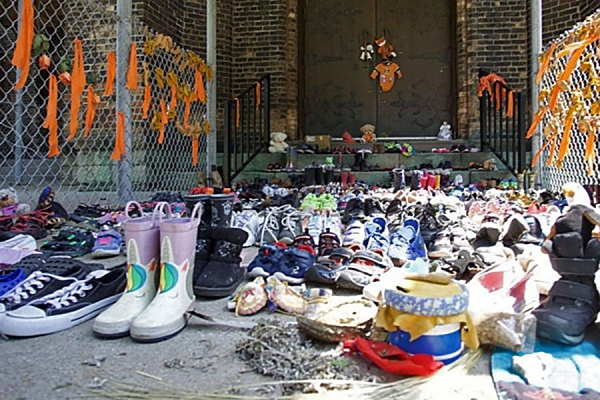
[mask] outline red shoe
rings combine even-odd
[[[350,133],[346,131],[342,134],[342,138],[345,143],[355,143],[356,141],[350,134]]]

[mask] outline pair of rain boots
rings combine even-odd
[[[195,300],[193,289],[193,275],[197,234],[203,207],[199,203],[195,206],[189,218],[172,218],[169,203],[161,202],[155,208],[152,216],[144,216],[137,218],[130,218],[123,222],[123,227],[127,252],[128,273],[126,291],[117,302],[98,316],[94,321],[93,330],[98,337],[115,338],[131,335],[132,339],[141,342],[156,342],[171,338],[183,330],[187,322],[186,313]],[[135,202],[130,202],[125,210],[135,207],[143,214],[141,206]]]

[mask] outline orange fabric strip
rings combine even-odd
[[[161,119],[161,123],[159,133],[158,141],[159,145],[164,143],[165,135],[165,127],[168,122],[167,114],[166,105],[165,101],[162,98],[160,101]]]
[[[104,96],[111,96],[114,92],[114,86],[116,75],[116,58],[115,53],[111,51],[107,56],[107,73],[105,85]]]
[[[257,110],[261,103],[261,84],[258,80],[255,84],[255,90],[256,104]]]
[[[554,156],[556,152],[556,148],[558,140],[558,139],[557,135],[555,135],[550,139],[548,141],[550,148],[547,161],[546,162],[546,166],[550,166],[553,164],[554,160]]]
[[[508,98],[507,103],[508,101],[506,116],[509,117],[513,117],[514,115],[514,91],[512,90],[510,90],[508,96]]]
[[[569,113],[566,119],[563,134],[560,145],[558,156],[558,163],[561,163],[565,157],[568,151],[570,142],[571,132],[573,124],[574,116],[572,113]]]
[[[117,120],[117,130],[116,134],[114,150],[111,156],[111,160],[120,161],[125,154],[125,117],[123,113],[119,112]]]
[[[74,56],[73,69],[71,77],[71,99],[70,116],[69,135],[66,141],[72,141],[75,137],[79,124],[79,113],[81,105],[81,99],[82,95],[85,90],[86,79],[85,75],[82,43],[80,39],[76,38],[74,41]]]
[[[204,84],[202,74],[199,68],[197,67],[196,66],[195,73],[195,91],[196,99],[203,103],[206,103],[206,96]]]
[[[496,84],[495,89],[495,106],[496,110],[500,110],[501,106],[501,100],[502,96],[501,93],[502,89],[500,84]]]
[[[542,106],[536,114],[528,131],[527,130],[526,139],[527,139],[531,138],[535,132],[538,126],[547,110],[547,108]]]
[[[535,79],[535,83],[539,85],[542,79],[548,68],[556,47],[557,46],[557,42],[553,42],[548,50],[548,51],[544,60],[541,64],[538,71]]]
[[[596,131],[592,129],[588,134],[587,140],[586,141],[586,145],[584,158],[587,164],[587,174],[591,177],[594,173],[594,163],[595,153]]]
[[[193,166],[197,166],[198,164],[198,158],[199,142],[197,138],[192,138],[192,162]]]
[[[189,126],[189,120],[191,112],[191,100],[188,98],[186,98],[185,101],[184,120],[184,127],[186,130]]]
[[[31,52],[34,36],[34,12],[32,0],[23,0],[22,5],[21,21],[19,30],[19,34],[16,43],[15,49],[11,63],[22,71],[18,81],[13,89],[18,90],[23,88],[28,78],[31,60]]]
[[[539,160],[539,158],[541,155],[547,148],[551,143],[554,138],[554,137],[547,139],[543,146],[537,151],[532,160],[531,164],[532,168],[535,167],[535,166]]]
[[[51,74],[49,80],[48,94],[47,111],[46,118],[42,127],[49,129],[49,135],[48,142],[49,148],[48,157],[51,158],[57,156],[60,152],[58,140],[57,106],[58,96],[58,85],[56,75]]]
[[[147,119],[149,115],[149,111],[151,103],[151,90],[150,86],[146,86],[144,89],[144,97],[142,110],[143,114],[143,119]]]
[[[96,103],[93,87],[89,84],[87,92],[87,107],[85,120],[84,135],[83,133],[84,138],[87,138],[90,131],[93,125],[96,113],[95,109]]]
[[[126,81],[126,88],[133,91],[137,89],[138,85],[138,74],[137,51],[136,43],[132,43],[131,46],[130,51],[129,64],[127,72]]]
[[[241,111],[240,106],[241,108],[240,99],[238,98],[235,99],[236,107],[236,128],[239,128],[240,124],[241,115]]]
[[[569,80],[572,73],[578,64],[580,58],[588,45],[594,41],[598,40],[600,35],[594,35],[583,42],[580,47],[573,51],[573,52],[563,71],[557,80],[556,84],[551,95],[549,102],[549,109],[552,111],[557,103],[560,92],[561,92],[560,85],[561,82],[565,82]]]
[[[171,85],[171,97],[170,104],[169,106],[171,110],[175,110],[177,106],[177,88],[175,84]]]

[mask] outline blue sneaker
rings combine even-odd
[[[261,277],[267,277],[271,275],[275,272],[275,266],[283,261],[286,248],[286,245],[282,243],[277,242],[273,244],[266,244],[261,246],[255,258],[248,266],[248,276],[252,278]]]
[[[376,249],[382,250],[387,255],[389,248],[390,244],[388,238],[383,235],[379,233],[374,233],[368,236],[364,243],[366,250],[378,250]]]
[[[316,252],[311,246],[301,245],[300,246],[286,249],[284,259],[280,262],[274,265],[275,269],[273,276],[280,280],[293,284],[300,284],[304,282],[304,277],[306,273],[314,264],[316,260]]]
[[[414,260],[418,258],[427,258],[427,253],[424,240],[420,228],[420,224],[418,220],[413,218],[409,218],[404,221],[404,226],[410,229],[411,227],[414,231],[414,236],[410,242],[410,250],[409,254],[410,256],[410,260]]]
[[[368,236],[375,233],[386,235],[387,233],[387,222],[385,218],[381,217],[375,217],[368,221],[365,225],[365,231]]]
[[[121,235],[113,229],[106,231],[101,231],[96,238],[95,243],[92,249],[92,258],[101,258],[114,257],[119,255],[121,251],[122,239]]]
[[[406,225],[394,233],[390,236],[390,243],[387,254],[392,260],[395,265],[401,266],[412,259],[410,250],[411,242],[414,238],[416,233],[413,227]]]

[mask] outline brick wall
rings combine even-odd
[[[298,130],[298,60],[299,56],[298,39],[299,24],[298,13],[298,0],[218,0],[218,97],[220,115],[224,101],[243,91],[259,77],[269,72],[272,76],[272,116],[272,130],[282,130],[294,138]],[[458,131],[464,137],[479,131],[479,104],[477,96],[478,69],[483,68],[503,75],[510,87],[527,92],[530,88],[529,43],[529,0],[457,0],[456,15]],[[170,34],[185,46],[193,49],[205,56],[206,13],[204,0],[137,0],[145,4],[141,11],[144,19],[150,26]],[[543,42],[555,37],[600,7],[600,0],[543,0]]]

